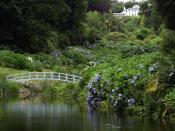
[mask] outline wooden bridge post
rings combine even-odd
[[[73,82],[75,82],[75,75],[73,75]]]
[[[46,73],[44,71],[44,80],[46,80]]]
[[[61,77],[59,72],[59,81],[60,80],[61,80],[60,76]]]
[[[53,71],[51,74],[51,78],[53,81],[54,78]]]
[[[29,79],[31,79],[31,73],[29,73]]]

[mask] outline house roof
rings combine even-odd
[[[134,8],[140,9],[140,5],[135,5],[131,8],[133,8],[136,9]]]

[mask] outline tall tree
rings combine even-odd
[[[127,8],[129,8],[134,7],[132,6],[139,3],[133,1],[129,1],[127,2],[123,5]]]
[[[157,6],[155,7],[157,7],[157,11],[158,11],[165,23],[168,28],[172,30],[175,30],[175,4],[174,0],[155,0]]]
[[[124,3],[120,2],[112,4],[112,12],[119,13],[121,13],[123,11],[124,7]]]
[[[162,51],[164,55],[161,66],[162,66],[162,71],[160,72],[159,79],[159,83],[162,88],[161,89],[162,93],[160,94],[164,94],[166,91],[166,89],[174,89],[175,81],[175,44],[175,4],[174,0],[155,0],[156,8],[158,12],[163,20],[166,26],[169,30],[167,30],[165,35],[164,36],[164,40],[162,43]]]
[[[11,43],[13,39],[12,36],[13,33],[19,26],[22,22],[21,13],[20,9],[15,5],[13,0],[6,1],[4,0],[0,2],[0,41],[5,43],[7,42]]]
[[[11,0],[5,1],[7,0],[2,0],[0,3],[0,43],[5,43],[4,38],[9,40],[18,47],[26,51],[35,52],[42,51],[49,52],[53,50],[58,48],[65,47],[69,44],[77,43],[81,41],[79,37],[81,32],[81,23],[85,17],[86,13],[86,8],[87,4],[86,0],[72,0],[74,1],[66,0]]]
[[[91,11],[107,12],[109,12],[109,11],[111,7],[111,0],[88,0],[88,10]]]

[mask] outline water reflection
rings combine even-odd
[[[156,121],[149,119],[136,119],[132,117],[127,116],[118,117],[116,114],[108,112],[104,113],[95,111],[90,108],[87,108],[87,111],[82,110],[82,108],[76,104],[70,105],[71,104],[58,103],[50,104],[41,102],[25,101],[22,102],[18,101],[19,102],[5,103],[1,104],[0,113],[0,131],[175,131],[175,124],[172,122],[166,122]]]

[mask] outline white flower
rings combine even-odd
[[[97,65],[96,62],[93,61],[88,63],[90,64],[88,65],[92,66],[96,66]]]
[[[122,68],[118,68],[118,71],[122,71],[123,69]]]
[[[171,72],[169,75],[169,77],[172,77],[174,74],[174,72]]]
[[[139,64],[138,67],[140,68],[144,68],[144,65],[143,64]]]
[[[119,98],[120,97],[124,96],[122,94],[118,94]]]
[[[27,60],[31,62],[33,62],[33,58],[31,57],[27,57]]]

